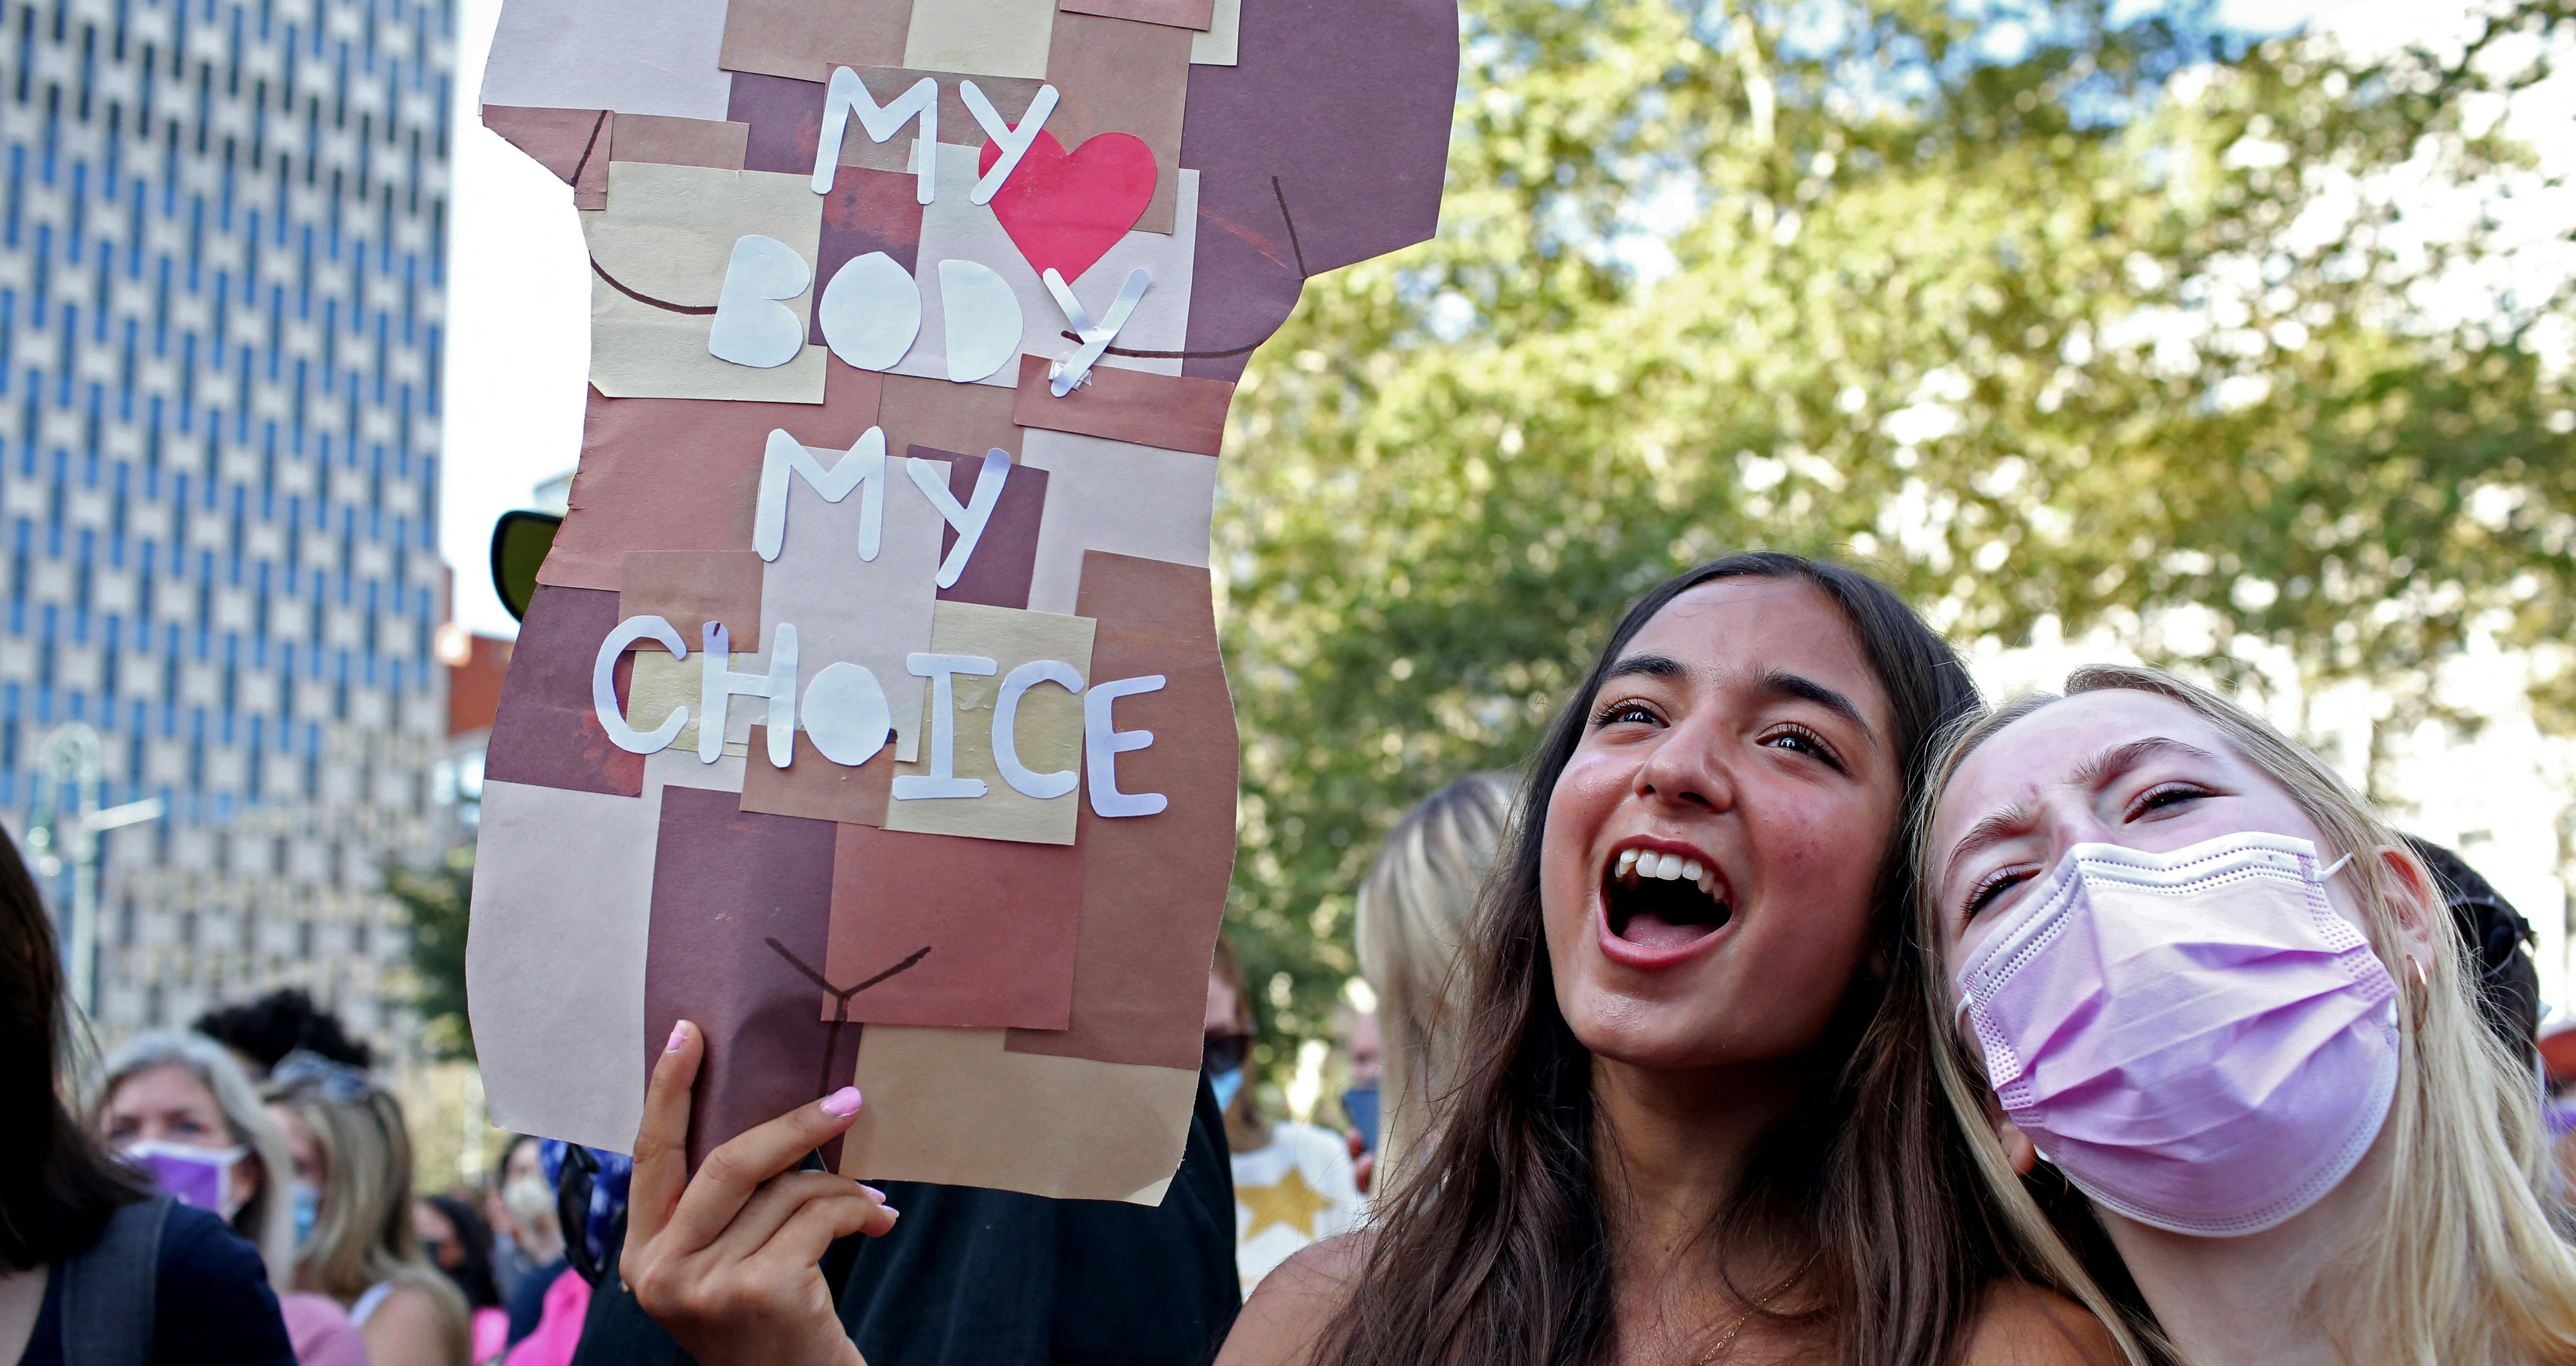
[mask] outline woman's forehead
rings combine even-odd
[[[1692,667],[1728,674],[1783,669],[1811,675],[1848,693],[1880,722],[1886,713],[1885,694],[1843,609],[1821,589],[1803,580],[1760,577],[1733,577],[1700,584],[1675,597],[1646,622],[1621,651],[1621,658],[1644,654],[1662,655]]]
[[[1999,729],[1965,759],[1943,796],[1935,824],[1943,829],[2076,778],[2119,746],[2151,738],[2167,738],[2229,760],[2234,747],[2205,719],[2175,699],[2133,689],[2106,689],[2073,695],[2040,708]]]

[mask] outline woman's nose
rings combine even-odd
[[[1724,763],[1720,729],[1706,720],[1687,718],[1671,728],[1640,767],[1636,784],[1637,794],[1666,802],[1715,811],[1730,809],[1735,803],[1735,784]]]

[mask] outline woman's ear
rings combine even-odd
[[[2429,882],[2420,863],[2401,847],[2382,845],[2374,853],[2399,893],[2394,904],[2403,951],[2428,968],[2436,960],[2436,935],[2448,931],[2448,919],[2440,891]]]
[[[2033,1141],[2010,1120],[1998,1118],[1996,1122],[1998,1136],[2008,1161],[2017,1175],[2027,1177],[2036,1165],[2038,1155]]]

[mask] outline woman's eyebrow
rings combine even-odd
[[[1604,674],[1601,680],[1604,684],[1623,677],[1641,676],[1667,680],[1679,680],[1688,677],[1689,669],[1682,662],[1671,657],[1655,654],[1637,654],[1624,657],[1615,663]]]
[[[2093,788],[2162,754],[2170,754],[2213,762],[2219,761],[2217,756],[2197,747],[2169,737],[2150,736],[2105,749],[2077,766],[2070,774],[2070,785],[2079,788]]]
[[[1859,729],[1864,738],[1875,741],[1875,733],[1852,701],[1841,692],[1801,675],[1775,668],[1764,672],[1757,685],[1765,693],[1811,702],[1837,714]]]

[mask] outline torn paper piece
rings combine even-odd
[[[570,493],[570,510],[538,575],[540,584],[617,590],[627,551],[750,549],[767,433],[784,427],[810,446],[843,452],[876,423],[882,384],[879,375],[836,365],[828,371],[824,404],[712,403],[657,399],[611,399],[595,391],[589,395],[581,459]]]
[[[487,104],[481,111],[484,125],[573,187],[576,209],[598,210],[606,207],[607,174],[615,117],[607,110],[533,108]]]
[[[902,456],[890,456],[887,461],[876,558],[864,561],[856,551],[867,521],[863,493],[828,503],[802,479],[789,479],[780,554],[765,570],[761,611],[765,632],[787,622],[799,628],[801,658],[808,676],[834,662],[846,661],[867,668],[883,689],[901,738],[898,752],[909,753],[918,735],[922,680],[909,674],[904,663],[911,653],[929,649],[944,522],[911,485]],[[809,457],[826,464],[849,458],[846,452],[809,449]]]
[[[1059,398],[1050,392],[1049,362],[1038,356],[1023,356],[1014,418],[1022,425],[1215,456],[1219,451],[1234,385],[1221,381],[1152,374],[1105,365],[1094,368],[1092,382]]]
[[[884,256],[903,274],[915,314],[913,336],[918,333],[919,285],[914,282],[922,207],[916,202],[913,178],[884,172],[844,168],[830,194],[824,197],[817,276],[828,283],[808,340],[828,344],[823,318],[832,296],[831,286],[848,263],[872,254]]]
[[[1059,0],[1059,8],[1066,11],[1169,26],[1188,30],[1205,31],[1212,27],[1215,7],[1214,0]]]
[[[799,178],[764,173],[620,162],[611,164],[609,210],[583,216],[593,275],[591,383],[610,397],[698,398],[819,403],[825,398],[824,348],[809,346],[785,364],[764,370],[726,362],[709,353],[711,329],[739,243],[746,235],[769,239],[800,263],[813,259],[819,235],[820,203]],[[763,303],[805,335],[809,289],[785,304]]]
[[[659,616],[674,624],[684,640],[696,640],[703,623],[723,624],[737,649],[760,650],[762,637],[760,614],[763,563],[755,552],[742,551],[633,551],[624,556],[618,609],[621,619],[645,615]]]
[[[902,66],[974,76],[1042,78],[1047,75],[1056,0],[945,0],[941,3],[918,3],[913,7]]]
[[[1048,128],[1067,148],[1078,149],[1094,137],[1115,132],[1139,138],[1153,151],[1157,173],[1156,192],[1134,227],[1146,233],[1172,233],[1178,220],[1178,172],[1183,163],[1183,119],[1191,76],[1189,55],[1194,35],[1186,29],[1087,14],[1061,13],[1056,16],[1058,38],[1048,64],[1047,80],[1063,92],[1064,107]],[[1298,117],[1298,106],[1283,106],[1283,122]]]
[[[491,781],[631,797],[642,791],[643,758],[616,747],[598,720],[593,703],[593,665],[598,648],[620,620],[619,594],[539,585],[531,602],[505,680],[486,760],[486,778]],[[626,666],[620,665],[618,687],[629,688]]]
[[[1223,216],[1251,210],[1258,195],[1285,200],[1304,275],[1317,275],[1430,238],[1437,226],[1450,132],[1456,108],[1459,34],[1455,0],[1326,0],[1295,6],[1255,2],[1243,14],[1239,65],[1199,68],[1189,75],[1183,165],[1223,170],[1230,183],[1207,194],[1208,212]]]
[[[999,374],[1018,353],[1024,326],[1024,312],[1007,282],[991,268],[970,260],[942,259],[938,271],[945,377],[954,383],[975,383]]]
[[[1190,59],[1193,65],[1233,66],[1237,64],[1242,0],[1214,0],[1210,24],[1207,31],[1194,34]]]
[[[1278,187],[1264,177],[1212,170],[1200,178],[1200,233],[1195,244],[1193,284],[1201,300],[1188,323],[1187,358],[1179,372],[1192,377],[1234,382],[1240,377],[1254,350],[1283,324],[1298,304],[1306,274],[1297,252],[1297,239]]]
[[[983,522],[976,545],[955,584],[938,590],[938,599],[1025,610],[1047,505],[1048,476],[1043,472],[1015,466]],[[984,463],[981,458],[915,446],[908,452],[915,461],[948,461],[947,486],[953,501],[969,504]],[[942,557],[953,556],[959,538],[953,524],[942,532]]]
[[[644,762],[640,797],[580,793],[487,779],[466,958],[470,1012],[490,1110],[517,1130],[622,1152],[631,1146],[639,1121],[645,1076],[633,1065],[642,1048],[648,920],[655,842],[663,796],[671,787],[739,783],[738,762],[707,768],[690,756],[664,754]],[[584,870],[580,878],[565,878],[567,866]]]
[[[1193,258],[1200,224],[1195,213],[1172,235],[1129,231],[1069,287],[1095,318],[1107,312],[1123,282],[1138,268],[1148,272],[1152,285],[1093,370],[1119,368],[1179,376],[1183,363],[1177,356],[1191,327]],[[1008,282],[1021,307],[1025,330],[1017,346],[1021,354],[1051,359],[1072,354],[1079,346],[1059,305],[989,208],[977,208],[963,201],[974,165],[946,165],[940,199],[923,211],[921,260],[962,259],[986,263]],[[891,373],[945,379],[945,332],[940,316],[936,272],[917,272],[925,297],[924,329],[911,354]],[[1183,172],[1183,204],[1195,208],[1198,182],[1197,172]],[[999,387],[1011,387],[1015,372],[1007,367],[984,382]]]
[[[932,951],[911,970],[850,998],[849,1017],[871,1023],[973,1027],[1064,1028],[1073,996],[1074,936],[1081,900],[1081,852],[1077,847],[952,838],[844,825],[838,832],[828,958],[830,980],[854,983],[925,946]],[[825,1020],[841,1008],[836,993],[817,993]]]
[[[1162,793],[1170,805],[1158,815],[1105,819],[1084,806],[1077,832],[1085,857],[1084,911],[1077,939],[1076,1000],[1068,1031],[1013,1031],[1011,1050],[1174,1067],[1196,1064],[1204,1011],[1204,987],[1227,891],[1234,847],[1238,742],[1215,631],[1208,570],[1095,552],[1086,555],[1078,604],[1084,615],[1099,611],[1090,676],[1094,681],[1161,675],[1166,686],[1116,702],[1116,727],[1153,732],[1153,744],[1118,756],[1118,785],[1123,791]]]
[[[727,69],[818,82],[826,80],[833,66],[900,66],[913,0],[833,0],[828,4],[807,0],[726,0],[720,64]]]
[[[803,730],[796,735],[793,762],[783,770],[767,763],[765,757],[765,729],[755,724],[741,796],[742,809],[858,825],[883,825],[896,760],[891,744],[858,767],[848,767],[829,761]]]
[[[1074,842],[1079,793],[1038,800],[1017,790],[1003,778],[995,762],[995,703],[1009,675],[1025,663],[1047,660],[1065,663],[1086,680],[1090,678],[1092,622],[1084,618],[1024,612],[967,603],[943,602],[936,606],[931,651],[940,656],[991,659],[995,669],[988,675],[953,674],[951,711],[930,717],[934,745],[943,719],[949,728],[954,778],[985,784],[983,796],[959,800],[904,800],[905,775],[931,775],[935,764],[898,765],[896,791],[885,822],[888,830],[1058,844]],[[1060,685],[1030,686],[1018,699],[1011,741],[1022,767],[1038,774],[1080,769],[1082,762],[1082,706],[1078,695]]]
[[[1198,1067],[1127,1066],[1006,1051],[999,1031],[877,1025],[867,1028],[854,1078],[868,1101],[845,1138],[839,1172],[854,1179],[907,1180],[1011,1190],[1062,1199],[1105,1199],[1159,1206],[1181,1158],[1198,1084]]]
[[[654,855],[642,1025],[653,1045],[629,1056],[628,1069],[648,1069],[677,1020],[690,1020],[704,1033],[705,1051],[694,1093],[690,1146],[692,1168],[723,1141],[840,1088],[853,1056],[857,1029],[818,1021],[812,1006],[829,932],[833,823],[741,811],[733,794],[673,788],[664,791]]]
[[[1018,478],[1046,472],[1045,505],[1032,560],[1027,608],[1067,614],[1074,610],[1084,551],[1093,550],[1195,566],[1207,565],[1218,462],[1205,456],[1031,428]]]
[[[886,375],[879,417],[891,452],[905,452],[914,444],[952,453],[1004,449],[1017,460],[1022,449],[1025,430],[1011,420],[1016,398],[1012,390],[989,386],[958,387],[941,380]]]
[[[480,104],[610,110],[701,119],[724,119],[730,81],[718,64],[725,8],[698,0],[506,0],[496,24],[479,99]]]
[[[611,131],[611,160],[694,166],[740,171],[744,169],[749,127],[744,123],[638,114],[617,119]]]

